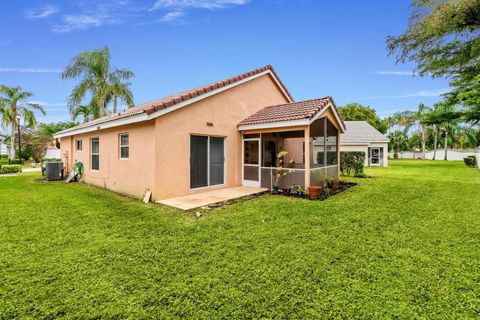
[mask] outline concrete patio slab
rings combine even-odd
[[[158,203],[174,207],[183,210],[189,210],[223,202],[230,200],[252,195],[259,194],[269,190],[265,188],[259,188],[239,186],[240,187],[232,187],[199,192],[184,196],[166,199],[157,201]]]

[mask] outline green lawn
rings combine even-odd
[[[371,179],[355,180],[360,184],[323,202],[316,202],[268,195],[205,213],[200,219],[176,210],[118,196],[108,191],[82,185],[38,182],[39,175],[22,175],[15,177],[0,177],[0,319],[25,318],[192,318],[196,319],[233,318],[401,318],[450,319],[480,318],[480,170],[466,168],[462,162],[391,161],[391,168],[368,169]]]

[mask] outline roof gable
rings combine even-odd
[[[372,142],[389,142],[389,138],[387,137],[372,126],[366,121],[345,121],[346,129],[345,133],[342,134],[340,141],[342,145],[353,144],[359,145],[364,144],[366,145]]]
[[[314,121],[319,116],[325,112],[328,108],[332,109],[334,115],[337,119],[342,130],[344,130],[344,123],[332,98],[328,96],[323,98],[295,102],[284,104],[265,107],[242,121],[238,124],[239,130],[247,130],[256,126],[267,125],[271,127],[276,125],[280,126],[297,125],[307,125]]]
[[[271,65],[268,65],[263,67],[235,76],[190,90],[147,102],[121,112],[112,114],[95,120],[84,123],[78,126],[61,131],[53,136],[56,138],[102,129],[104,129],[131,123],[149,120],[211,96],[229,89],[264,75],[270,75],[287,99],[293,102],[294,100],[290,93]]]

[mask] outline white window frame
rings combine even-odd
[[[82,139],[76,139],[75,142],[75,151],[82,151],[83,149],[83,143]],[[80,148],[78,148],[79,144],[80,142]]]
[[[99,171],[100,169],[100,138],[98,137],[94,137],[90,138],[90,167],[91,171]],[[96,155],[98,156],[98,169],[93,169],[93,156]],[[93,153],[93,140],[96,140],[94,139],[98,140],[98,153]]]
[[[129,158],[129,153],[130,155],[129,148],[129,144],[130,140],[129,137],[129,133],[127,132],[123,132],[125,133],[120,133],[118,137],[119,145],[119,159],[122,160],[128,160]],[[126,148],[124,147],[128,148],[128,157],[122,157],[122,151],[121,153],[122,148]],[[122,136],[124,136],[125,134],[128,138],[128,144],[126,145],[122,145]]]

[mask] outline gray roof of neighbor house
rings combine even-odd
[[[372,126],[366,121],[345,121],[346,130],[345,133],[341,134],[340,143],[342,145],[367,145],[373,142],[389,142],[389,138],[388,138]]]

